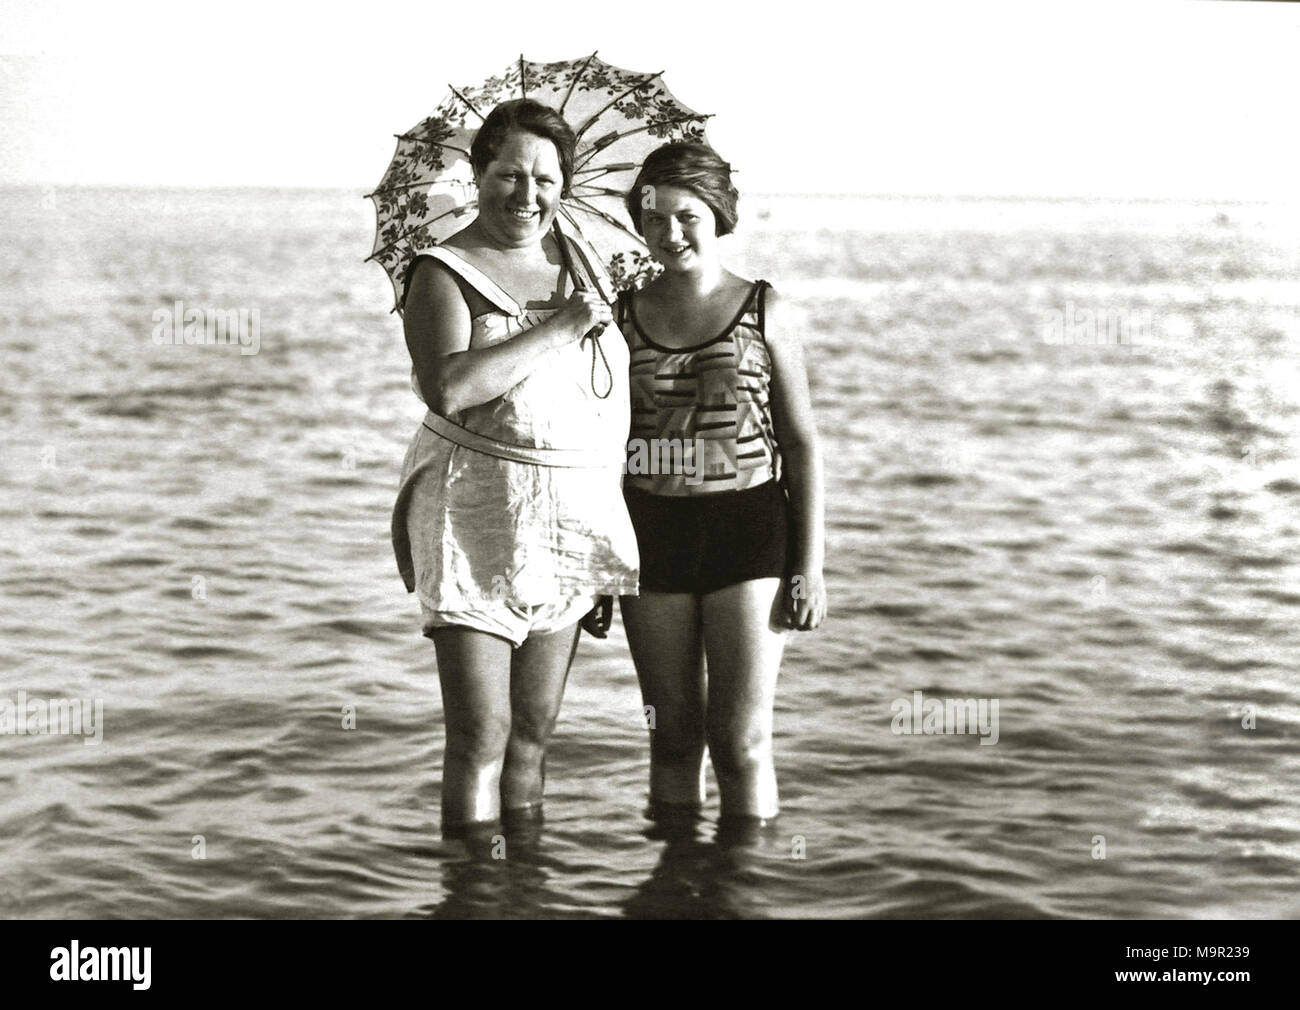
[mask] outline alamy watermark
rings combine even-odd
[[[51,948],[49,978],[53,981],[113,981],[130,982],[134,990],[148,990],[151,985],[151,947],[113,947],[81,946],[78,940],[72,940],[67,947]]]
[[[82,736],[85,744],[94,746],[103,742],[103,699],[29,698],[25,691],[18,691],[16,701],[0,697],[0,735],[34,736],[49,735],[69,735]]]
[[[184,303],[177,299],[170,310],[162,308],[153,311],[152,342],[157,345],[181,345],[190,346],[217,345],[238,346],[241,355],[256,355],[260,349],[260,312],[258,308],[221,309],[217,308],[185,308]]]
[[[892,732],[901,735],[980,735],[980,745],[995,745],[999,738],[999,699],[952,699],[924,698],[921,690],[915,690],[910,698],[898,698],[890,704],[894,715],[891,725]]]
[[[1041,328],[1042,338],[1046,344],[1085,346],[1152,346],[1156,344],[1152,310],[1105,307],[1079,307],[1071,300],[1067,300],[1064,310],[1054,309],[1045,314]]]
[[[695,486],[703,482],[704,478],[699,469],[699,439],[632,438],[628,440],[623,472],[628,475],[682,475],[687,485]]]

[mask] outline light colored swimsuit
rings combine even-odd
[[[490,633],[520,645],[531,632],[544,633],[572,625],[591,609],[598,595],[636,595],[638,586],[637,544],[620,489],[629,416],[627,347],[616,335],[601,339],[613,385],[604,399],[594,389],[592,352],[586,338],[543,353],[527,377],[499,397],[444,418],[429,411],[406,453],[392,527],[395,554],[404,582],[420,601],[426,634],[439,627],[462,626]],[[554,315],[556,309],[526,310],[486,275],[447,247],[432,247],[415,254],[433,256],[494,307],[471,321],[470,350],[479,350],[513,338]],[[423,399],[413,372],[412,388]]]

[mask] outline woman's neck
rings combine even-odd
[[[550,233],[540,235],[535,239],[525,243],[517,244],[508,243],[492,233],[483,223],[481,219],[475,219],[457,235],[463,248],[476,250],[506,261],[526,261],[536,256],[539,249],[543,249],[543,243]]]
[[[719,260],[714,259],[690,271],[664,271],[657,280],[664,295],[673,300],[684,298],[704,298],[716,291],[725,283],[726,273]]]

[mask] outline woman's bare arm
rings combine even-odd
[[[809,631],[820,623],[826,613],[826,596],[823,577],[824,557],[824,488],[822,456],[812,408],[800,336],[780,298],[770,289],[765,296],[765,335],[772,362],[771,399],[775,432],[786,470],[793,517],[789,565],[791,580],[784,608],[793,627]]]
[[[592,327],[610,320],[609,307],[594,293],[575,291],[564,308],[546,321],[515,337],[486,348],[470,351],[471,316],[453,273],[429,257],[415,261],[404,308],[404,333],[420,390],[429,408],[444,416],[493,399],[511,389],[535,369],[541,355],[581,338]]]

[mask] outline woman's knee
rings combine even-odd
[[[687,765],[699,762],[702,758],[706,743],[703,729],[692,726],[659,726],[651,730],[651,744],[653,761],[660,764]]]
[[[650,749],[656,764],[696,764],[705,754],[705,737],[701,734],[655,732],[650,739]]]
[[[558,717],[558,712],[547,712],[523,710],[515,713],[509,728],[509,738],[512,746],[522,745],[540,748],[545,748],[554,730]]]
[[[708,740],[710,756],[716,775],[732,777],[754,774],[771,762],[772,744],[770,733],[759,725],[741,725],[739,726],[711,727]]]
[[[447,754],[476,765],[486,765],[503,758],[511,731],[511,722],[509,717],[494,715],[478,719],[469,725],[448,727],[446,741]]]

